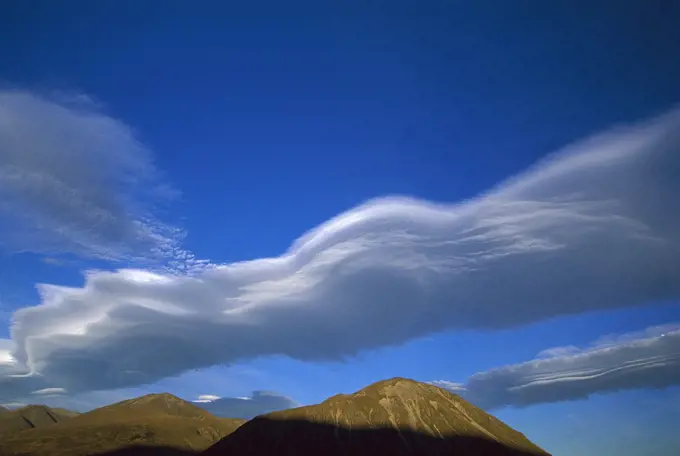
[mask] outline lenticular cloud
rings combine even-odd
[[[680,384],[680,325],[667,325],[649,328],[642,333],[627,335],[617,340],[599,343],[583,351],[574,347],[552,349],[550,356],[543,352],[541,357],[527,362],[500,367],[473,375],[462,390],[462,394],[482,407],[493,408],[508,406],[522,407],[542,403],[581,399],[593,394],[640,388],[662,388]]]
[[[63,388],[71,392],[122,387],[151,382],[195,368],[280,353],[301,360],[341,359],[366,349],[397,343],[435,331],[472,328],[495,329],[512,327],[563,315],[641,305],[680,298],[680,119],[678,110],[645,123],[608,132],[565,149],[472,200],[446,205],[399,197],[376,199],[335,217],[299,238],[283,256],[217,266],[193,276],[170,276],[139,270],[88,273],[81,288],[41,285],[42,304],[15,312],[13,329],[13,372],[20,368],[29,377],[0,379],[0,395],[19,392],[25,380],[32,389]]]

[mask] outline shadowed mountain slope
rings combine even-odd
[[[171,447],[161,446],[154,446],[134,445],[127,447],[102,453],[93,454],[92,456],[196,456],[199,454],[194,451],[184,450]]]
[[[6,435],[0,441],[0,455],[5,456],[36,456],[40,455],[61,456],[81,456],[99,454],[171,454],[198,453],[236,429],[244,420],[218,418],[188,402],[169,394],[155,394],[117,403],[88,412],[52,427],[27,430]]]
[[[235,455],[354,455],[471,455],[525,456],[549,454],[532,443],[523,435],[454,394],[435,386],[401,378],[395,378],[373,384],[353,394],[333,396],[320,404],[271,413],[253,419],[206,451],[202,456]]]

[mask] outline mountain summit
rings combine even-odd
[[[156,394],[151,394],[119,402],[99,408],[87,413],[85,418],[90,421],[95,418],[100,418],[118,416],[129,418],[152,415],[172,416],[176,417],[204,419],[206,417],[214,417],[210,413],[194,404],[169,393],[160,393]]]
[[[508,456],[549,455],[531,442],[525,436],[451,392],[432,385],[404,378],[394,378],[373,384],[353,394],[334,396],[319,404],[262,415],[248,422],[206,451],[204,456],[277,454],[282,455],[371,455],[499,455]]]

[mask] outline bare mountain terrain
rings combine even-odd
[[[0,434],[49,426],[69,420],[78,415],[78,413],[63,409],[47,407],[43,405],[30,405],[17,409],[11,410],[4,408],[0,412]]]
[[[353,394],[333,396],[320,404],[271,413],[253,419],[206,451],[203,456],[234,455],[371,455],[483,455],[524,456],[549,454],[528,440],[524,435],[452,393],[435,386],[401,378],[395,378],[371,385]]]
[[[382,455],[529,456],[550,456],[520,433],[454,394],[438,387],[403,378],[395,378],[373,384],[353,394],[333,396],[320,404],[290,409],[259,416],[249,421],[218,418],[198,406],[169,394],[154,394],[113,404],[49,425],[18,429],[0,436],[0,455],[5,456],[208,456],[285,455],[308,456],[327,455],[378,456]]]
[[[157,454],[181,454],[198,453],[236,429],[244,420],[217,418],[206,411],[188,402],[169,394],[153,394],[99,408],[48,428],[36,428],[4,435],[0,440],[0,455],[5,456],[80,456],[102,454],[124,450],[129,454],[148,453]],[[135,447],[133,453],[129,447]]]

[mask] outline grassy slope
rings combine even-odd
[[[55,426],[22,431],[7,435],[0,440],[0,454],[7,456],[29,455],[78,456],[102,453],[133,445],[147,445],[172,447],[182,450],[201,451],[228,434],[242,424],[243,420],[224,419],[218,418],[191,404],[173,396],[163,394],[145,396],[140,398],[115,404],[82,414]]]
[[[63,409],[54,409],[41,405],[30,405],[16,410],[0,412],[0,434],[11,432],[17,432],[23,430],[37,428],[54,425],[61,422],[66,421],[79,414]]]
[[[280,420],[301,419],[324,423],[328,423],[350,428],[381,428],[385,426],[411,430],[436,437],[455,435],[477,436],[492,439],[519,449],[538,452],[543,451],[531,442],[521,433],[513,429],[501,421],[469,403],[459,396],[438,387],[403,378],[395,378],[373,384],[351,395],[336,395],[317,405],[297,408],[268,414],[268,418]]]

